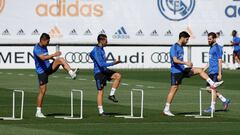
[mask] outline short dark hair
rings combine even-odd
[[[211,36],[214,38],[218,38],[217,37],[216,33],[212,32],[210,32],[209,34],[208,32],[208,37]]]
[[[216,35],[220,36],[222,34],[220,32],[216,32]]]
[[[237,31],[235,30],[232,31],[232,36],[235,36],[233,37],[237,36]]]
[[[185,38],[189,38],[190,36],[186,31],[182,31],[179,35],[179,39],[183,38],[181,37]]]
[[[98,43],[99,42],[105,38],[107,38],[107,35],[105,34],[99,34],[97,38]]]
[[[40,41],[43,40],[49,40],[50,39],[50,35],[46,33],[42,33],[42,35],[40,37]]]

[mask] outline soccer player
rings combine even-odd
[[[106,47],[107,43],[107,36],[104,34],[99,34],[97,38],[98,43],[90,53],[90,56],[93,61],[94,65],[94,77],[96,81],[96,86],[98,91],[97,98],[97,103],[99,112],[99,116],[105,116],[106,114],[103,109],[103,94],[104,86],[106,86],[106,81],[109,81],[114,80],[108,99],[114,102],[118,102],[118,101],[115,96],[115,92],[116,90],[119,86],[121,79],[121,74],[112,70],[108,69],[107,67],[115,65],[121,63],[121,61],[119,60],[109,63],[107,63],[105,55],[104,47]]]
[[[209,68],[209,77],[215,82],[221,81],[222,79],[222,57],[223,51],[222,53],[222,48],[216,41],[217,35],[214,33],[212,32],[208,34],[208,44],[210,45],[209,58],[209,62],[204,69],[204,71]],[[215,89],[213,89],[213,93],[214,97],[212,102],[211,103],[211,107],[203,111],[206,112],[210,113],[212,110],[212,108],[214,112],[215,111],[216,97],[216,96],[222,101],[224,106],[223,110],[225,110],[226,111],[231,100],[227,99]],[[211,93],[211,90],[208,91]],[[208,86],[210,85],[208,84],[207,84]]]
[[[48,45],[50,41],[50,37],[47,33],[43,33],[40,38],[40,42],[35,45],[33,50],[34,58],[35,62],[36,72],[38,76],[39,84],[39,93],[37,99],[37,108],[35,116],[39,118],[46,118],[46,117],[42,112],[41,110],[43,102],[43,99],[45,95],[47,89],[48,77],[48,76],[57,71],[60,66],[61,66],[68,72],[72,79],[75,79],[76,77],[76,73],[78,69],[74,70],[76,71],[71,70],[70,66],[69,65],[66,61],[65,59],[61,58],[54,59],[54,57],[57,57],[61,55],[61,53],[60,51],[54,52],[56,53],[50,54],[48,52],[47,45]],[[51,58],[53,61],[51,64],[49,61]]]
[[[181,83],[183,78],[188,78],[194,75],[195,75],[199,74],[202,78],[208,82],[212,88],[216,88],[217,87],[223,83],[223,81],[217,82],[213,82],[213,80],[209,78],[209,76],[200,68],[191,67],[193,66],[192,62],[188,61],[184,61],[184,53],[183,46],[187,44],[190,36],[187,32],[184,31],[179,34],[179,39],[177,43],[173,44],[171,48],[170,48],[171,68],[171,86],[168,94],[167,99],[163,112],[164,115],[171,116],[175,116],[170,110],[170,104],[171,104],[176,93],[179,88],[179,86]],[[184,66],[185,64],[187,67],[186,69]]]
[[[231,45],[235,46],[234,47],[233,54],[233,64],[235,64],[235,68],[238,69],[240,66],[240,37],[237,36],[237,31],[235,30],[232,31],[233,40],[231,41]]]

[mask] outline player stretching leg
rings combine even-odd
[[[121,74],[112,70],[108,69],[107,67],[115,65],[121,63],[120,59],[111,63],[107,63],[105,55],[104,47],[107,45],[107,36],[104,34],[100,34],[97,39],[98,41],[98,43],[91,52],[90,55],[91,59],[93,60],[94,66],[94,77],[96,81],[96,85],[98,92],[97,99],[97,103],[99,112],[99,116],[105,116],[105,114],[103,108],[103,94],[104,86],[106,86],[106,81],[109,81],[114,80],[110,94],[108,98],[110,100],[114,102],[118,102],[118,101],[115,96],[115,92],[118,87],[119,87],[121,79]]]
[[[170,106],[177,91],[178,90],[183,78],[188,78],[194,75],[198,75],[209,83],[212,88],[216,88],[217,87],[223,83],[223,81],[217,82],[213,82],[205,72],[200,68],[194,68],[192,62],[183,60],[184,56],[184,53],[183,46],[187,44],[190,36],[187,32],[184,31],[179,34],[179,39],[177,43],[173,44],[171,48],[170,48],[171,68],[171,86],[168,94],[167,99],[163,112],[164,115],[171,116],[176,116],[170,112]],[[184,65],[188,66],[188,68],[185,68]]]
[[[43,99],[45,95],[47,89],[48,77],[48,76],[57,71],[60,66],[61,66],[68,72],[72,79],[75,79],[76,77],[76,73],[78,69],[74,70],[76,71],[71,70],[70,66],[69,65],[64,58],[53,59],[55,58],[53,57],[57,57],[61,55],[61,52],[59,51],[49,55],[48,52],[47,45],[48,45],[50,41],[50,37],[47,33],[43,33],[40,38],[40,42],[35,45],[33,50],[34,58],[35,62],[36,72],[38,76],[39,84],[39,93],[37,99],[37,110],[35,116],[39,118],[46,118],[46,117],[42,112],[41,110],[43,102]],[[51,58],[53,61],[51,64],[49,61]]]

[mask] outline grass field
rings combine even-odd
[[[107,112],[122,114],[130,114],[130,92],[131,88],[140,88],[144,89],[144,119],[130,119],[116,118],[112,116],[100,117],[97,115],[96,100],[96,89],[91,70],[81,70],[77,80],[70,80],[64,71],[59,71],[50,77],[47,94],[44,101],[43,113],[49,117],[46,119],[38,119],[34,117],[36,105],[36,98],[38,91],[38,84],[36,75],[34,70],[0,70],[0,117],[5,116],[11,116],[12,101],[12,90],[16,88],[25,90],[24,119],[21,121],[0,121],[0,135],[7,135],[19,134],[30,135],[71,135],[75,134],[94,135],[146,135],[144,134],[153,135],[161,134],[164,135],[190,135],[194,134],[229,135],[237,135],[240,131],[240,89],[239,85],[240,71],[233,71],[225,70],[223,78],[225,83],[219,90],[232,101],[229,112],[217,111],[213,119],[197,119],[189,117],[185,117],[184,114],[189,113],[198,113],[199,106],[198,101],[199,88],[204,87],[206,83],[198,77],[194,77],[190,79],[185,79],[180,89],[177,94],[171,107],[172,112],[176,114],[175,118],[163,116],[161,114],[169,87],[169,70],[119,70],[123,77],[121,86],[116,93],[119,103],[112,103],[106,99],[110,91],[111,86],[110,84],[105,88],[104,109]],[[70,115],[70,89],[84,89],[84,119],[80,120],[71,120],[55,119],[53,115]],[[204,108],[208,107],[210,103],[210,94],[204,92]],[[140,95],[136,93],[136,109],[136,115],[139,115],[139,101]],[[222,104],[218,99],[217,109],[222,109]],[[75,114],[79,113],[76,110]],[[18,109],[19,112],[19,104]]]

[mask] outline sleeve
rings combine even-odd
[[[114,62],[108,63],[107,63],[105,58],[104,57],[102,52],[101,54],[101,51],[97,49],[96,48],[94,55],[93,56],[95,60],[100,67],[107,67],[115,65],[114,64]]]
[[[238,46],[240,43],[240,37],[238,37],[236,43],[237,41]]]
[[[216,50],[217,58],[220,59],[222,59],[222,53],[223,55],[222,48],[223,47],[218,46],[217,45]]]
[[[38,49],[36,46],[34,49],[34,54],[38,56],[43,54],[45,53],[40,50],[42,49]]]
[[[170,56],[171,58],[176,57],[177,57],[177,50],[176,46],[172,46],[170,50]]]
[[[239,37],[235,37],[234,39],[233,37],[233,41],[234,45],[239,45],[240,43],[240,38]]]

